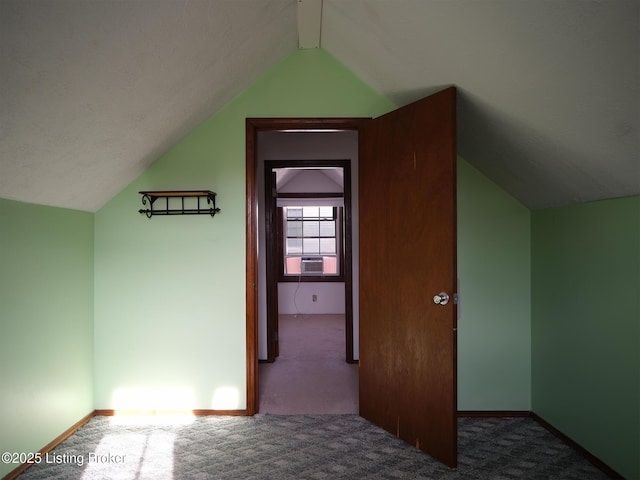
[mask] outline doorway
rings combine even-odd
[[[261,361],[274,362],[280,351],[279,319],[281,314],[295,315],[306,314],[336,314],[344,316],[345,345],[343,358],[349,363],[354,363],[353,295],[352,280],[353,263],[352,247],[351,160],[294,160],[264,160],[265,195],[264,200],[264,228],[259,228],[264,240],[266,279],[266,322],[260,322],[261,341],[266,343],[266,352],[261,352]],[[342,133],[306,134],[288,132],[275,137],[267,133],[262,141],[277,145],[276,151],[288,150],[292,144],[300,146],[300,155],[315,155],[327,149],[322,147],[332,143],[337,144],[339,153],[344,145],[334,140]],[[351,135],[345,138],[353,151],[357,150],[357,135]]]
[[[354,326],[353,279],[353,262],[351,250],[354,240],[352,233],[350,162],[343,159],[351,156],[332,152],[328,153],[320,148],[310,149],[303,141],[310,136],[331,136],[350,135],[353,151],[357,157],[357,131],[358,119],[247,119],[247,207],[250,220],[247,224],[247,346],[248,377],[247,390],[247,413],[252,414],[259,410],[258,361],[273,361],[278,354],[278,283],[286,272],[284,263],[273,259],[284,256],[275,250],[283,248],[282,227],[275,227],[278,220],[277,197],[265,196],[264,192],[272,189],[271,174],[265,176],[263,172],[290,167],[307,170],[305,174],[318,169],[327,169],[328,176],[344,176],[347,187],[337,200],[344,201],[344,207],[335,208],[336,218],[341,217],[339,225],[343,225],[341,245],[350,246],[336,251],[336,260],[340,264],[339,279],[344,285],[345,350],[341,362],[357,360],[357,335],[354,340],[354,330],[357,334],[357,312]],[[268,234],[272,240],[278,237],[280,241],[269,242],[273,250],[269,267],[257,258],[256,252],[261,250],[263,258],[267,257],[268,245],[265,239],[261,241],[259,232],[268,228],[272,229]],[[286,149],[267,153],[263,152],[274,140],[284,135],[294,139]],[[309,272],[318,266],[317,257],[312,255],[304,259]],[[300,148],[307,148],[306,160],[302,163],[300,153]],[[297,196],[282,194],[280,201],[290,201]],[[282,172],[289,177],[300,174],[301,170]],[[266,170],[263,159],[275,159]],[[327,278],[323,283],[336,286],[335,279]],[[268,202],[273,201],[273,205],[266,205],[259,201],[261,196]],[[267,318],[269,322],[269,337],[265,336]],[[318,197],[319,192],[310,191],[312,197]],[[295,278],[301,283],[311,279]],[[267,279],[258,283],[257,278]],[[263,318],[259,324],[256,318]]]
[[[455,466],[457,449],[456,370],[457,320],[456,313],[456,173],[456,88],[451,87],[374,119],[247,119],[247,406],[246,414],[255,415],[259,405],[257,369],[258,249],[257,239],[259,211],[257,200],[256,161],[257,133],[261,130],[300,129],[321,129],[356,130],[358,134],[358,155],[363,164],[359,170],[359,231],[363,232],[359,245],[359,304],[362,309],[362,345],[359,349],[359,377],[360,415],[450,466]]]
[[[259,135],[258,159],[264,162],[264,199],[265,225],[260,231],[264,238],[266,269],[266,324],[260,323],[260,336],[267,339],[266,359],[262,355],[259,367],[261,412],[275,414],[342,414],[358,412],[358,367],[353,364],[352,251],[351,159],[317,160],[318,156],[357,155],[357,132],[298,132],[266,132]],[[283,155],[294,157],[283,161],[266,159]]]

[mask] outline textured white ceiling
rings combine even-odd
[[[93,211],[99,208],[183,137],[297,46],[295,2],[290,0],[195,1],[181,0],[141,0],[131,1],[3,0],[0,5],[0,197]]]
[[[459,87],[458,148],[461,155],[526,205],[535,208],[640,193],[639,114],[639,36],[640,16],[638,0],[323,0],[321,46],[375,88],[400,106],[450,84]],[[296,0],[141,0],[133,1],[1,0],[0,5],[0,197],[45,204],[95,211],[177,142],[297,46]]]
[[[377,0],[356,1],[324,0],[322,46],[369,84],[402,106],[444,86],[458,86],[458,151],[462,156],[526,205],[535,208],[640,193],[639,117],[640,5],[639,1],[543,0],[454,0],[442,1],[408,0],[399,1]]]

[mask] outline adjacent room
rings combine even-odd
[[[366,0],[142,0],[134,2],[65,0],[4,0],[0,4],[0,447],[0,477],[48,478],[52,471],[27,464],[60,447],[58,478],[196,478],[203,475],[242,478],[294,478],[366,476],[459,478],[480,467],[488,479],[518,470],[521,476],[568,478],[640,478],[640,11],[638,1]],[[446,313],[448,365],[446,397],[455,468],[425,461],[428,441],[403,439],[416,422],[378,417],[372,397],[385,398],[390,413],[401,399],[417,417],[429,409],[395,388],[417,388],[405,363],[383,363],[383,383],[372,382],[370,359],[389,358],[386,344],[372,341],[371,324],[393,315],[382,327],[400,331],[405,317],[439,323]],[[331,401],[314,392],[313,366],[302,361],[314,348],[288,349],[297,334],[326,350],[344,374]],[[449,285],[434,285],[423,256],[396,247],[425,239],[448,240]],[[446,135],[429,135],[441,122],[412,108],[444,94],[449,102]],[[404,337],[404,347],[391,349],[433,363],[430,327],[425,335]],[[560,460],[545,471],[533,453],[542,449],[556,459],[570,455],[575,469],[562,472]],[[279,384],[269,382],[269,370],[293,358]],[[426,153],[434,138],[448,148],[445,156]],[[447,229],[412,220],[423,214],[443,221]],[[441,209],[430,193],[444,193],[452,210]],[[295,391],[296,368],[309,383]],[[425,312],[398,309],[421,300]],[[498,428],[512,441],[509,447],[493,434]],[[158,430],[149,424],[168,420],[179,422]],[[394,121],[392,136],[377,126]],[[415,116],[397,122],[398,110]],[[94,457],[73,456],[80,448]],[[379,301],[394,297],[393,308]]]
[[[310,132],[302,130],[288,131],[265,131],[258,134],[258,185],[265,185],[258,195],[259,209],[268,209],[260,222],[260,250],[266,252],[260,260],[260,270],[266,271],[259,298],[259,320],[260,398],[260,413],[358,413],[358,365],[357,291],[352,286],[357,283],[357,255],[358,243],[353,224],[357,225],[357,183],[358,137],[355,131]]]

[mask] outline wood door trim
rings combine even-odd
[[[269,270],[269,255],[275,255],[277,259],[283,256],[282,248],[284,240],[282,236],[283,219],[280,214],[276,214],[273,210],[277,208],[275,203],[267,205],[269,198],[265,199],[265,214],[267,239],[272,226],[269,221],[276,217],[278,225],[275,230],[271,230],[271,238],[276,238],[277,248],[274,250],[267,245],[267,275],[272,275],[271,280],[278,283],[295,282],[331,283],[336,282],[347,284],[347,265],[352,265],[352,226],[350,222],[352,205],[351,168],[351,159],[308,160],[265,160],[265,192],[275,187],[275,183],[269,180],[268,171],[281,168],[320,167],[334,167],[343,169],[344,179],[343,191],[339,193],[324,193],[320,192],[302,193],[278,193],[277,198],[297,199],[342,198],[343,204],[342,213],[339,213],[339,224],[344,226],[340,235],[342,241],[338,248],[340,271],[339,275],[327,277],[317,276],[288,277],[284,275],[283,265],[279,265],[276,273]],[[347,355],[347,362],[353,363],[353,353]],[[348,343],[353,341],[351,328],[351,337],[346,338]],[[345,310],[348,319],[352,317]],[[346,332],[348,337],[350,332]]]
[[[269,192],[275,189],[275,174],[271,170],[267,171],[267,165],[265,161],[264,180],[265,186],[264,207],[265,229],[265,239],[273,238],[273,241],[265,241],[266,292],[267,307],[266,312],[267,316],[266,320],[267,326],[267,362],[274,362],[279,355],[278,332],[279,325],[278,318],[278,279],[279,281],[278,268],[279,264],[274,261],[279,257],[280,245],[280,232],[278,226],[278,213],[275,207],[276,199]]]
[[[359,130],[361,123],[368,118],[247,118],[245,122],[246,141],[246,280],[245,284],[246,292],[246,415],[253,415],[259,411],[258,364],[258,311],[257,298],[258,276],[258,260],[257,255],[258,241],[256,173],[257,169],[257,131],[272,131],[288,129],[295,129],[316,128],[346,130]],[[347,314],[353,315],[352,286],[349,284],[349,292],[345,287],[345,295],[349,295],[350,301],[346,302],[347,306]],[[353,326],[350,333],[353,335]],[[351,356],[353,357],[352,345]]]
[[[246,371],[246,409],[247,415],[253,415],[259,411],[258,368],[258,309],[257,305],[258,269],[257,253],[258,241],[257,195],[256,184],[256,145],[257,125],[247,120],[246,125],[246,255]]]

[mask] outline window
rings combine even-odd
[[[342,207],[326,206],[290,206],[282,208],[283,230],[283,251],[284,263],[283,268],[284,276],[336,277],[341,275],[340,251],[341,247],[341,227]]]

